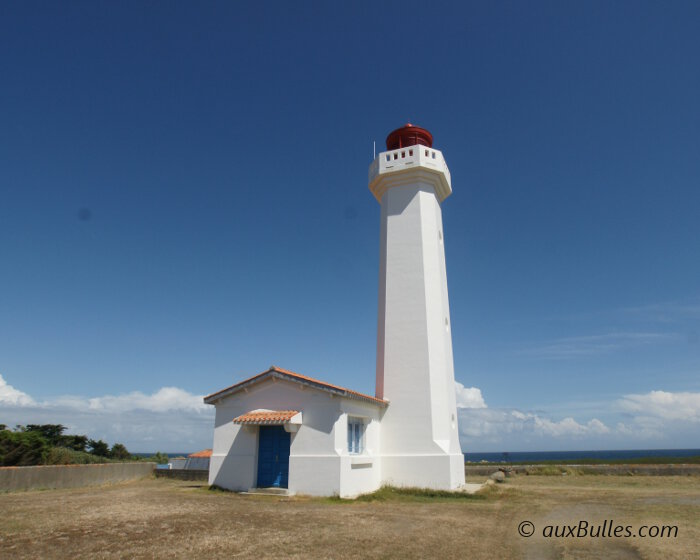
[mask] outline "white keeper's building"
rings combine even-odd
[[[236,491],[264,488],[283,488],[290,494],[354,496],[375,490],[384,484],[455,490],[464,484],[464,460],[458,437],[451,332],[445,262],[441,204],[451,193],[450,173],[441,152],[432,147],[432,135],[425,129],[408,124],[387,136],[387,151],[379,154],[369,167],[369,188],[381,206],[379,301],[375,397],[359,393],[274,366],[265,371],[204,398],[205,403],[216,405],[214,436],[208,483]]]

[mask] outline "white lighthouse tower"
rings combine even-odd
[[[441,152],[432,147],[432,135],[425,129],[408,124],[387,136],[387,151],[379,154],[369,168],[369,188],[381,205],[380,267],[376,380],[376,397],[390,402],[381,420],[381,480],[387,484],[445,489],[455,489],[464,484],[464,459],[458,437],[452,344],[444,249],[441,204],[452,192],[450,173]]]

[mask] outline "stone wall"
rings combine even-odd
[[[107,484],[142,478],[151,475],[155,467],[155,463],[147,462],[138,462],[134,463],[116,463],[77,465],[33,466],[21,467],[0,467],[0,491],[12,491],[38,489],[71,488]]]

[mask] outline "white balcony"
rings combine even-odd
[[[451,179],[450,172],[441,152],[423,145],[414,145],[380,153],[370,166],[368,175],[369,187],[377,199],[381,203],[381,196],[386,189],[382,184],[383,176],[406,173],[414,169],[420,169],[425,172],[438,175],[440,180],[435,190],[441,202],[451,193]]]

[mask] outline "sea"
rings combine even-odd
[[[473,463],[486,462],[528,462],[537,463],[543,461],[570,461],[584,459],[615,460],[636,459],[642,458],[687,457],[700,456],[700,449],[648,449],[646,450],[599,450],[577,451],[541,451],[519,452],[474,452],[464,453],[465,461]]]

